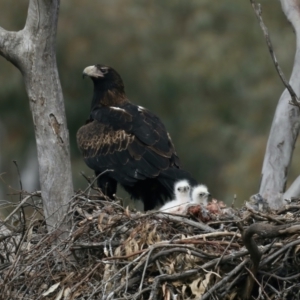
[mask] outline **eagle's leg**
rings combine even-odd
[[[95,171],[96,178],[98,175],[97,184],[100,189],[102,190],[103,194],[107,196],[111,199],[114,199],[114,194],[116,193],[117,187],[117,181],[105,174],[99,176],[100,172]]]

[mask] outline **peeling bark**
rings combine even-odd
[[[37,148],[39,167],[40,182],[45,216],[47,220],[48,229],[51,230],[62,220],[67,210],[73,191],[70,157],[69,142],[69,136],[67,128],[63,98],[56,62],[56,35],[59,7],[60,0],[30,0],[27,19],[24,29],[18,32],[10,32],[0,28],[0,54],[17,67],[21,72],[23,76],[33,118]]]

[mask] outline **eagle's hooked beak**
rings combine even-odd
[[[83,79],[86,76],[97,78],[105,77],[104,76],[104,74],[95,66],[90,66],[86,67],[83,71]]]

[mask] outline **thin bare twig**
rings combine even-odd
[[[256,4],[254,0],[250,0],[252,6],[259,21],[260,26],[264,34],[269,51],[277,72],[282,82],[289,92],[292,100],[290,104],[292,104],[300,108],[300,101],[292,87],[289,83],[280,67],[275,54],[271,41],[268,30],[263,21],[262,15],[261,4],[257,3]]]
[[[246,259],[243,261],[230,272],[221,280],[211,288],[202,296],[201,300],[204,300],[211,296],[211,294],[217,290],[224,285],[225,281],[226,282],[232,277],[240,272],[243,268],[249,261],[249,259]]]
[[[263,287],[252,272],[250,271],[252,270],[248,269],[245,265],[245,268],[253,279],[260,287],[265,296],[268,300],[271,300],[268,296]]]
[[[28,200],[32,197],[37,196],[41,196],[41,192],[40,191],[36,191],[38,192],[35,192],[24,198],[18,205],[4,220],[3,224],[9,220],[12,215],[16,213],[21,206]]]
[[[236,233],[233,237],[232,235],[232,238],[227,246],[223,252],[220,258],[215,267],[215,271],[219,265],[219,264],[227,251],[231,245],[233,241],[236,237],[237,231]]]

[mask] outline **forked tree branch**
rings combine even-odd
[[[0,54],[15,65],[21,72],[23,76],[33,118],[37,148],[39,167],[39,173],[42,197],[44,208],[44,214],[47,222],[49,232],[58,226],[63,219],[67,211],[69,203],[73,193],[73,188],[71,170],[69,142],[69,137],[66,122],[65,111],[62,92],[56,62],[56,34],[60,0],[30,0],[29,3],[27,19],[23,30],[16,32],[9,32],[0,27]],[[63,225],[59,225],[61,231],[67,230],[67,226]]]

